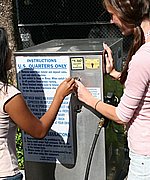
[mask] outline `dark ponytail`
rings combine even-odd
[[[145,42],[144,33],[141,27],[139,26],[138,26],[134,28],[134,32],[133,33],[134,37],[133,42],[129,51],[127,58],[126,63],[121,75],[120,80],[121,84],[124,84],[126,80],[128,72],[126,71],[128,71],[128,67],[129,63],[130,62],[132,57],[136,52],[144,43]]]

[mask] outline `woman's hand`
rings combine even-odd
[[[120,76],[121,76],[121,72],[116,71],[114,65],[114,61],[112,56],[112,52],[108,45],[104,43],[103,44],[104,49],[107,53],[106,55],[105,53],[106,65],[106,72],[111,76],[117,80],[119,80]]]
[[[68,95],[73,92],[74,92],[75,86],[75,80],[72,78],[68,78],[64,80],[58,87],[56,91],[56,95],[60,94],[58,95],[61,96],[63,99]]]
[[[96,101],[97,103],[97,98],[95,98],[87,88],[79,81],[75,80],[77,88],[77,96],[79,100],[94,108]]]
[[[114,61],[112,57],[112,52],[110,48],[109,48],[107,44],[103,43],[103,47],[104,49],[107,53],[106,55],[105,53],[106,65],[106,71],[109,75],[111,72],[114,68]]]

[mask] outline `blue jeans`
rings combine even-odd
[[[129,153],[130,161],[128,176],[127,180],[150,180],[150,156],[140,155],[134,153],[130,151]]]
[[[7,177],[2,180],[22,180],[23,178],[23,177],[22,173],[18,173],[17,175]]]

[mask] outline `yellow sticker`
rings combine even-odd
[[[100,66],[100,60],[98,59],[85,59],[85,65],[86,69],[98,69]]]
[[[84,61],[83,57],[72,57],[70,58],[71,62],[71,69],[74,70],[83,70],[84,68]]]

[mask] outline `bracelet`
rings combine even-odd
[[[95,105],[95,111],[98,104],[101,100],[98,100]]]

